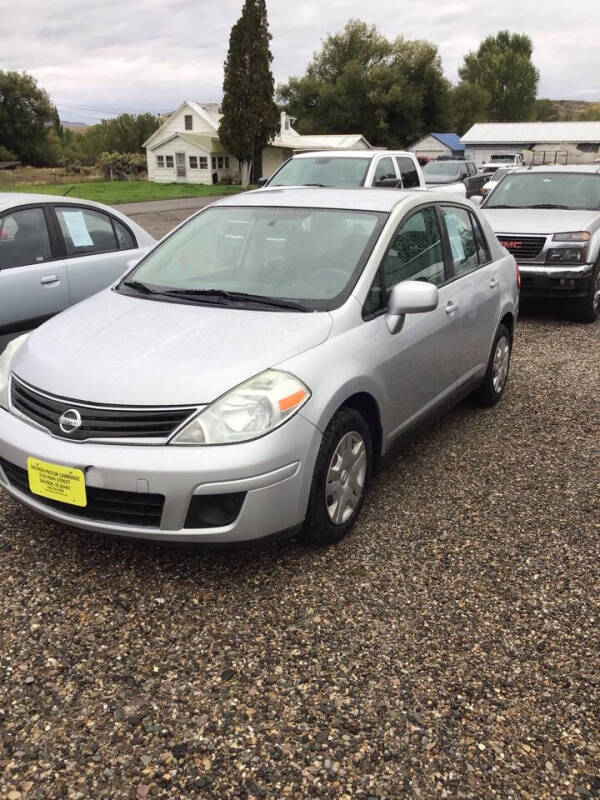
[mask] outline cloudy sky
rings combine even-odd
[[[10,23],[0,29],[0,68],[31,71],[58,106],[62,119],[89,122],[124,111],[170,111],[183,100],[216,101],[221,99],[222,71],[230,28],[240,14],[241,0],[28,0],[10,4]],[[600,64],[598,0],[556,0],[545,7],[537,0],[442,0],[438,2],[378,0],[305,0],[267,0],[274,58],[273,69],[277,83],[303,71],[323,37],[342,28],[350,16],[375,24],[389,39],[401,34],[409,38],[426,38],[438,44],[446,75],[454,82],[465,52],[476,48],[482,38],[503,28],[530,34],[534,43],[534,60],[541,73],[539,95],[559,99],[600,100]]]

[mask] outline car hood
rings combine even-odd
[[[50,320],[32,333],[15,357],[12,368],[17,376],[43,391],[71,399],[93,403],[127,405],[198,405],[208,403],[253,375],[320,344],[328,337],[333,320],[328,312],[316,313],[264,311],[163,302],[123,295],[107,289]]]
[[[484,207],[482,210],[496,234],[551,234],[560,232],[577,231],[585,230],[599,215],[598,211],[582,210],[548,209],[488,209]]]

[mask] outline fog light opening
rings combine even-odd
[[[202,528],[223,527],[231,524],[237,519],[246,496],[246,492],[209,495],[194,495],[190,502],[185,522],[184,528]]]

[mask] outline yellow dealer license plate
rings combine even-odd
[[[46,498],[69,504],[83,507],[87,505],[85,478],[84,472],[79,469],[66,467],[57,465],[29,457],[27,462],[28,468],[29,485],[31,492]]]

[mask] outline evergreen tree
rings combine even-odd
[[[224,68],[223,99],[221,107],[222,116],[219,127],[219,137],[224,148],[240,161],[242,175],[242,185],[248,185],[252,164],[259,160],[263,149],[278,131],[279,113],[274,100],[274,83],[271,67],[272,58],[265,0],[245,0],[241,16],[231,30],[228,53]]]

